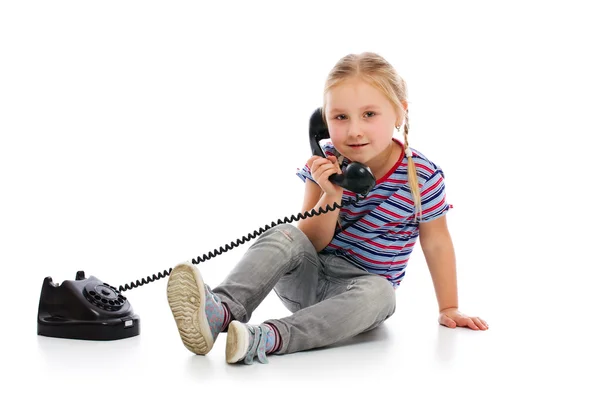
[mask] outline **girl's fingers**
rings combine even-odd
[[[319,166],[315,172],[315,173],[319,178],[324,174],[325,174],[329,171],[330,171],[329,175],[333,174],[333,173],[337,172],[337,167],[332,164],[328,163],[330,164],[326,164]]]
[[[336,168],[336,169],[340,170],[340,167],[337,158],[334,156],[329,156],[328,159]]]
[[[316,155],[312,161],[309,165],[310,170],[314,172],[321,164],[322,166],[322,158],[320,157],[316,157]]]
[[[315,164],[316,161],[322,157],[316,156],[312,156],[306,163],[306,164],[310,170],[310,171],[314,171],[314,170],[317,166],[317,164]]]
[[[318,160],[317,160],[316,159],[310,167],[311,173],[313,177],[316,180],[318,180],[318,178],[322,172],[320,169],[322,165]]]
[[[486,324],[483,322],[477,317],[473,317],[472,319],[479,329],[484,330],[488,329],[487,328]]]
[[[457,317],[456,321],[449,317],[445,314],[442,314],[439,319],[440,324],[444,325],[451,328],[455,328],[457,326],[463,327],[467,327],[473,330],[487,330],[488,326],[487,322],[477,317]]]
[[[320,157],[319,157],[311,163],[313,164],[311,165],[310,166],[310,170],[315,172],[320,168],[324,166],[333,165],[330,160]]]
[[[455,328],[457,325],[455,321],[448,317],[444,314],[441,315],[440,322],[441,324],[446,326],[450,328]]]
[[[489,327],[488,323],[482,319],[480,318],[478,318],[478,319],[485,328],[486,329],[490,328]]]
[[[462,327],[468,327],[471,329],[475,330],[479,330],[472,320],[468,317],[465,317],[460,319],[459,324]]]
[[[472,329],[475,330],[479,330],[479,328],[474,322],[471,318],[467,318],[467,326]]]

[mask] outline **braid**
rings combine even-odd
[[[420,191],[419,186],[416,169],[412,155],[408,155],[408,171],[409,183],[415,207],[415,222],[417,219],[417,214],[421,214],[420,215],[422,219],[422,212]],[[408,109],[406,111],[404,129],[404,133],[405,151],[409,149],[408,134],[409,130]]]

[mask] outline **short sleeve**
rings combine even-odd
[[[423,185],[421,189],[421,200],[422,216],[419,216],[419,222],[427,222],[432,221],[446,214],[453,206],[447,203],[446,196],[444,174],[441,168],[437,168],[432,175]]]
[[[311,172],[307,164],[305,164],[304,167],[300,168],[297,169],[296,175],[301,178],[303,182],[306,182],[306,179],[309,179],[315,183],[316,183],[311,174]]]
[[[307,178],[316,183],[311,174],[310,168],[305,164],[303,168],[298,168],[296,174],[305,183]],[[326,142],[323,146],[323,151],[326,156],[334,156],[338,157],[341,155],[337,151],[333,146],[331,142]]]

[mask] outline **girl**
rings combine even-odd
[[[421,153],[408,147],[408,106],[405,82],[385,59],[374,53],[348,54],[338,62],[328,76],[324,92],[323,118],[328,127],[331,140],[324,148],[327,158],[313,156],[297,174],[305,183],[303,211],[322,208],[354,197],[353,193],[331,183],[328,179],[333,173],[340,173],[350,161],[358,161],[369,167],[377,181],[368,196],[354,204],[317,216],[299,221],[297,226],[282,224],[269,229],[256,240],[221,285],[212,290],[204,283],[198,269],[190,263],[180,264],[172,270],[167,287],[168,300],[184,345],[195,354],[208,354],[219,333],[227,331],[226,358],[228,363],[252,363],[256,356],[261,363],[267,363],[266,354],[285,354],[329,345],[377,327],[395,312],[395,290],[404,276],[409,257],[418,236],[430,270],[439,306],[439,323],[448,327],[464,326],[476,330],[485,330],[489,327],[483,319],[467,316],[458,311],[454,250],[447,227],[445,213],[452,207],[446,203],[443,171]],[[246,324],[255,309],[272,289],[292,313],[289,317],[268,320],[259,325]],[[393,137],[394,128],[399,131],[404,125],[404,144]]]

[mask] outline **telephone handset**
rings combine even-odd
[[[165,277],[171,274],[172,268],[140,280],[116,288],[105,283],[93,276],[86,278],[83,271],[77,272],[75,281],[66,280],[60,285],[53,283],[51,276],[44,279],[39,302],[37,331],[38,335],[62,338],[92,340],[113,340],[126,338],[138,335],[140,331],[140,320],[125,297],[121,293]],[[238,240],[192,260],[192,264],[199,264],[257,237],[274,226],[320,215],[363,199],[376,183],[368,167],[355,162],[348,166],[343,174],[336,174],[329,178],[332,182],[355,193],[357,198],[345,200],[340,204],[329,205],[287,217],[260,228]],[[318,140],[329,138],[329,133],[321,116],[321,112],[318,108],[313,114],[309,122],[310,143],[313,154],[325,157]]]
[[[353,192],[365,195],[369,193],[371,189],[375,186],[376,180],[372,174],[371,170],[366,166],[358,162],[352,162],[347,167],[345,171],[341,174],[334,174],[329,177],[330,181],[335,184]],[[328,129],[323,119],[321,108],[317,108],[313,113],[310,119],[309,126],[309,141],[313,155],[318,155],[325,158],[326,157],[319,143],[320,140],[330,138]]]

